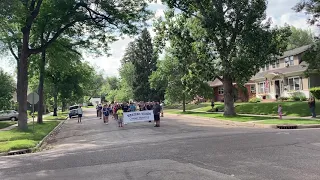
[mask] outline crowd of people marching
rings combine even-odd
[[[126,112],[142,111],[149,110],[153,110],[155,125],[155,127],[160,127],[160,116],[163,117],[163,103],[155,102],[129,102],[131,103],[126,102],[122,103],[112,102],[113,103],[103,105],[99,103],[96,107],[97,117],[104,120],[102,121],[106,124],[110,123],[109,122],[109,116],[111,116],[114,120],[118,121],[118,125],[119,127],[123,127],[123,113]]]

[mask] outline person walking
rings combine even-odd
[[[108,124],[109,120],[108,118],[109,116],[109,110],[107,105],[104,105],[103,110],[103,120],[105,124]]]
[[[161,111],[161,117],[165,117],[162,115],[164,114],[163,110],[164,112],[164,103],[162,102],[160,103]]]
[[[118,122],[118,127],[123,127],[123,112],[122,108],[120,108],[117,110]]]
[[[282,117],[282,105],[279,104],[278,107],[278,112],[279,118],[281,121]]]
[[[154,115],[155,125],[154,127],[160,127],[160,116],[161,108],[159,104],[159,102],[156,102],[154,106],[153,107],[153,111]]]
[[[81,123],[83,112],[81,105],[79,105],[77,109],[78,117],[78,123]]]
[[[312,118],[316,118],[316,114],[315,110],[316,106],[315,99],[316,98],[312,97],[308,100],[310,101],[308,102],[311,113],[312,114]]]

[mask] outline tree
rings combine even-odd
[[[288,46],[287,48],[288,50],[300,47],[305,45],[309,45],[313,43],[314,41],[314,36],[311,30],[305,30],[298,28],[293,27],[295,26],[291,26],[290,29],[292,33],[289,37],[288,40]]]
[[[135,68],[135,76],[132,86],[133,84],[133,96],[135,100],[150,101],[155,100],[159,97],[153,96],[155,95],[153,90],[151,90],[149,82],[149,76],[150,76],[152,72],[156,70],[156,67],[157,57],[154,52],[152,41],[150,34],[146,28],[142,32],[141,36],[136,40],[136,44],[135,55],[133,60],[132,63]]]
[[[312,16],[308,19],[308,22],[312,25],[318,25],[320,18],[319,20],[320,14],[320,5],[318,0],[301,0],[301,2],[297,4],[294,8],[297,12],[305,12],[307,14]]]
[[[7,73],[5,73],[1,68],[0,71],[0,90],[1,88],[0,95],[0,110],[2,110],[6,109],[11,108],[11,103],[13,96],[13,94],[15,90],[14,81],[12,77]]]
[[[195,46],[198,50],[198,54],[202,59],[202,63],[195,64],[192,72],[198,76],[204,72],[204,76],[208,81],[217,78],[223,82],[224,90],[224,101],[225,107],[224,116],[231,116],[235,115],[233,91],[233,82],[238,82],[242,83],[249,80],[253,75],[257,73],[262,66],[275,60],[274,56],[279,54],[287,48],[284,42],[290,34],[287,29],[270,29],[270,21],[264,23],[267,5],[265,0],[240,0],[236,1],[222,0],[217,1],[207,0],[200,1],[196,0],[185,1],[179,0],[163,0],[162,2],[169,6],[169,8],[176,8],[183,12],[189,17],[194,17],[194,28],[193,35],[198,37]]]
[[[154,51],[152,41],[150,34],[147,29],[144,29],[141,34],[139,38],[129,44],[126,50],[126,53],[121,61],[124,68],[127,68],[131,71],[125,72],[127,71],[120,70],[120,74],[122,78],[124,78],[128,86],[132,88],[133,97],[135,100],[144,101],[160,100],[160,98],[156,92],[150,88],[149,77],[154,70],[155,72],[156,68],[157,56]]]
[[[302,58],[302,59],[308,63],[308,67],[306,71],[306,75],[310,75],[314,73],[320,74],[320,52],[319,54],[320,46],[320,42],[319,37],[317,37],[311,47],[304,54]],[[304,0],[306,1],[302,1],[296,5],[294,9],[298,12],[305,12],[309,15],[311,15],[310,19],[308,21],[311,25],[315,25],[317,26],[319,25],[320,9],[320,5],[318,0]]]
[[[64,1],[46,0],[48,1],[38,0],[33,0],[29,1],[21,0],[5,0],[0,3],[0,7],[5,7],[0,12],[0,16],[1,24],[11,24],[4,27],[10,27],[14,24],[21,29],[22,34],[20,55],[18,64],[19,68],[18,75],[19,91],[18,95],[19,109],[19,118],[18,127],[23,130],[27,129],[27,105],[28,73],[28,59],[30,55],[41,53],[60,37],[64,32],[74,32],[79,35],[75,37],[81,37],[85,31],[94,36],[89,35],[88,39],[94,38],[103,41],[114,37],[109,35],[114,32],[131,34],[135,34],[141,25],[148,17],[149,13],[146,9],[147,3],[139,0],[131,1],[133,0],[111,1],[76,1],[70,0]],[[45,17],[48,23],[56,29],[50,35],[47,41],[39,45],[29,42],[35,28],[36,19],[44,19],[40,17]]]

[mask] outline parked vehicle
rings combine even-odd
[[[0,111],[0,120],[8,120],[17,121],[18,119],[18,115],[19,115],[17,111],[13,110],[2,110],[4,111]]]
[[[69,109],[69,118],[73,118],[71,117],[76,116],[78,115],[78,110],[77,110],[79,106],[77,105],[73,106],[70,106]]]

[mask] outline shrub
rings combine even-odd
[[[296,92],[292,93],[292,94],[290,98],[294,101],[305,101],[307,99],[305,95],[303,94],[305,93],[299,92]]]
[[[259,98],[254,97],[250,99],[249,102],[252,103],[256,103],[261,102],[261,99]]]
[[[314,87],[310,89],[311,94],[317,99],[320,99],[320,87]]]
[[[279,97],[278,99],[281,101],[286,101],[290,98],[286,97]]]

